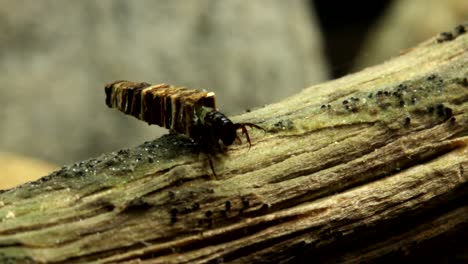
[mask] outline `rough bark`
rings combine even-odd
[[[203,263],[212,261],[240,263],[259,262],[297,262],[305,259],[325,262],[346,261],[351,262],[384,260],[435,255],[425,250],[436,248],[441,252],[452,252],[451,257],[464,258],[468,225],[467,183],[468,179],[468,36],[459,29],[452,32],[452,38],[442,35],[419,45],[390,61],[346,77],[309,88],[283,101],[233,118],[236,122],[252,122],[264,127],[268,132],[254,130],[249,132],[253,144],[234,144],[213,159],[217,176],[213,176],[206,157],[194,142],[179,135],[168,135],[132,149],[127,149],[71,165],[41,179],[0,193],[0,256],[3,261],[44,262],[107,262],[136,261],[159,263]]]

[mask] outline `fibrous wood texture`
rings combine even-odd
[[[236,122],[252,122],[264,127],[268,132],[250,131],[252,144],[233,145],[213,159],[217,176],[213,176],[206,157],[194,142],[181,136],[171,134],[131,149],[126,149],[74,164],[41,179],[0,193],[0,257],[3,261],[20,262],[115,262],[136,261],[156,263],[254,262],[345,261],[371,261],[417,255],[424,249],[437,247],[441,250],[464,249],[467,231],[468,225],[467,186],[468,176],[468,34],[463,34],[465,27],[458,27],[451,36],[443,35],[428,41],[383,64],[346,77],[309,88],[283,101],[233,118]]]

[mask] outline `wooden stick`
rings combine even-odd
[[[466,241],[468,222],[467,188],[468,174],[468,34],[453,33],[453,39],[431,39],[385,63],[339,79],[311,87],[283,101],[233,118],[237,122],[255,123],[268,131],[249,130],[252,144],[235,144],[213,159],[217,177],[213,177],[207,158],[191,140],[174,134],[170,134],[132,149],[126,149],[74,164],[41,179],[0,193],[0,262],[99,262],[106,263],[138,261],[156,263],[204,263],[212,261],[244,263],[257,262],[296,262],[306,257],[309,261],[336,262],[359,262],[419,255],[424,249],[426,257],[461,246],[448,241]]]

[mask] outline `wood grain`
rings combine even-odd
[[[59,263],[90,262],[196,263],[219,262],[245,263],[262,262],[297,262],[304,260],[326,262],[352,262],[392,260],[408,257],[432,256],[426,249],[455,250],[453,256],[461,258],[466,242],[457,243],[468,233],[467,175],[468,167],[468,34],[459,34],[452,40],[437,41],[435,37],[385,63],[339,79],[311,87],[285,100],[233,118],[237,122],[251,122],[263,126],[268,132],[251,130],[252,147],[242,144],[230,146],[225,153],[213,157],[217,177],[213,176],[206,157],[197,144],[182,136],[170,134],[132,149],[126,149],[70,165],[39,180],[0,193],[0,257],[2,261]]]

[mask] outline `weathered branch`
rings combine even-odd
[[[40,180],[0,193],[0,259],[27,262],[113,262],[137,260],[170,263],[221,261],[242,263],[257,262],[286,262],[308,257],[323,261],[369,261],[415,253],[419,249],[467,234],[468,220],[467,190],[468,172],[468,34],[456,34],[453,40],[439,41],[432,39],[386,63],[340,79],[315,86],[283,101],[234,118],[238,121],[256,123],[266,128],[267,132],[252,130],[252,148],[246,144],[230,146],[226,152],[213,158],[217,177],[213,177],[205,155],[199,153],[197,145],[182,136],[168,135],[130,150],[123,150],[68,166]]]

